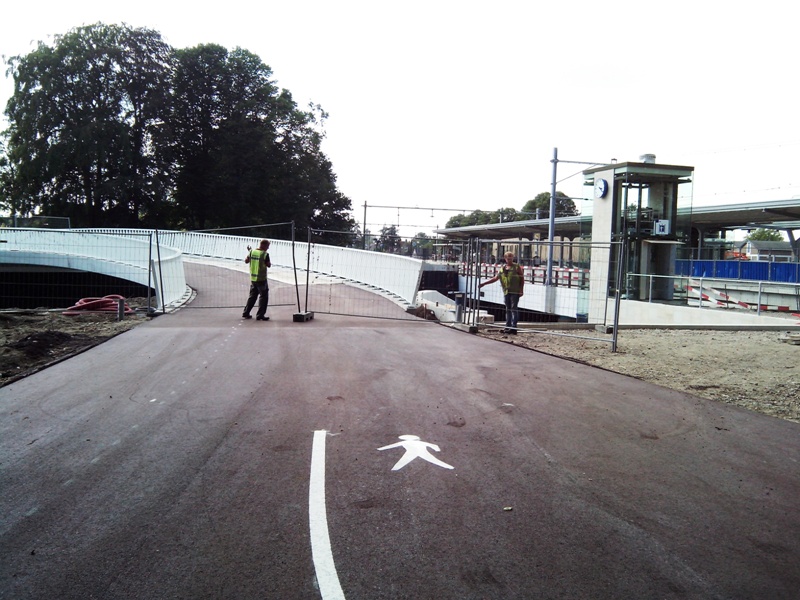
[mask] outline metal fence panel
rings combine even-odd
[[[545,265],[538,264],[523,267],[525,282],[524,293],[519,302],[519,327],[517,332],[521,334],[547,333],[539,328],[529,326],[534,323],[562,321],[610,326],[613,334],[608,340],[613,352],[616,348],[619,314],[617,309],[621,294],[621,278],[623,261],[620,256],[621,245],[611,243],[573,242],[553,242],[553,256],[568,257]],[[505,311],[503,290],[499,283],[479,289],[479,284],[494,276],[502,265],[501,252],[494,252],[498,240],[472,240],[466,254],[463,283],[465,315],[473,326],[505,328]],[[504,245],[514,247],[515,256],[533,255],[533,250],[542,244],[539,240],[516,240],[513,243],[505,240]],[[596,276],[602,272],[602,277],[591,284],[591,273],[585,267],[592,263],[593,253],[597,262],[603,263],[604,269],[598,268]],[[490,311],[495,320],[492,325],[482,321],[482,311]],[[486,256],[498,256],[496,264],[486,264]],[[581,337],[579,333],[568,334],[562,333],[557,334]],[[548,272],[543,281],[543,270]]]
[[[322,240],[329,241],[331,236],[327,232],[311,230],[308,244],[298,244],[297,267],[301,275],[300,288],[301,306],[309,312],[349,315],[425,322],[414,313],[416,293],[421,280],[424,264],[422,260],[413,256],[414,248],[410,240],[397,237],[392,240],[392,244],[374,245],[375,250],[366,250],[359,248],[359,240],[355,235],[338,234],[337,238],[345,245],[339,246],[317,243]]]
[[[155,262],[156,251],[152,232],[126,234],[120,230],[113,236],[92,232],[72,230],[16,229],[4,228],[0,237],[0,272],[2,276],[2,306],[9,308],[66,308],[83,298],[111,295],[146,298],[148,306],[155,307],[183,296],[186,292],[179,252],[164,247],[160,253],[161,263],[168,266],[162,271]]]

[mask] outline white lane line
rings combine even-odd
[[[309,519],[312,556],[315,567],[317,581],[323,600],[344,600],[344,596],[335,567],[330,542],[326,513],[325,490],[325,447],[327,431],[319,430],[314,432],[311,462],[311,467],[309,493]]]

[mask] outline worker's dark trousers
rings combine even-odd
[[[268,304],[269,292],[267,281],[255,281],[251,283],[250,292],[246,306],[243,312],[243,315],[249,315],[256,302],[257,297],[259,300],[259,305],[257,311],[257,318],[265,316]]]

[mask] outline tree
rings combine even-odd
[[[397,231],[397,227],[393,225],[389,226],[383,226],[377,241],[376,249],[382,252],[395,253],[399,251],[401,242]]]
[[[338,190],[332,164],[321,150],[326,114],[318,105],[300,111],[288,90],[281,90],[271,81],[272,71],[258,56],[240,48],[230,51],[212,44],[176,51],[164,43],[155,31],[98,24],[75,29],[56,39],[52,47],[41,43],[33,53],[9,60],[16,88],[5,112],[9,118],[7,165],[0,166],[3,202],[21,214],[40,212],[69,217],[77,226],[153,226],[198,229],[293,221],[299,226],[346,232],[356,231],[349,198]]]
[[[13,172],[5,152],[3,141],[0,138],[0,210],[9,212],[13,217],[18,211],[13,196],[12,187],[13,183]]]
[[[527,218],[549,218],[551,193],[547,192],[542,192],[533,199],[528,201],[522,208],[522,213],[528,213]],[[555,198],[555,216],[558,217],[579,215],[579,212],[573,200],[563,192],[557,191]]]
[[[525,220],[536,218],[535,214],[540,214],[539,218],[545,218],[549,213],[550,194],[545,192],[536,196],[536,198],[527,202],[520,212],[512,208],[503,208],[490,212],[478,210],[474,211],[468,215],[462,214],[451,217],[446,224],[445,228],[454,228],[478,225],[482,225]],[[556,193],[556,216],[567,216],[579,214],[574,202],[567,196],[561,192]]]
[[[272,70],[256,56],[239,48],[231,52],[217,45],[204,45],[178,52],[170,128],[176,165],[175,201],[184,227],[192,229],[230,226],[245,222],[294,222],[302,230],[308,227],[352,232],[356,222],[349,216],[350,200],[338,191],[331,163],[320,149],[323,134],[318,130],[327,115],[316,105],[305,111],[299,110],[288,91],[277,88],[271,80]]]
[[[434,239],[429,237],[428,235],[423,232],[418,232],[412,240],[412,251],[426,259],[433,253],[434,247]]]
[[[445,225],[445,228],[454,228],[463,227],[473,223],[468,223],[468,219],[467,215],[463,214],[459,214],[449,218]]]
[[[447,222],[446,227],[448,228],[490,224],[511,221],[521,220],[525,217],[512,208],[504,208],[490,212],[479,210],[474,211],[468,215],[461,214],[450,218]]]
[[[494,222],[510,222],[524,220],[528,219],[530,217],[517,210],[513,208],[501,208],[493,214],[493,219],[495,214],[498,221],[491,221]]]
[[[53,48],[40,42],[36,50],[23,57],[17,56],[8,60],[14,79],[14,92],[5,110],[10,124],[8,132],[8,158],[14,170],[14,200],[22,213],[37,211],[70,217],[73,223],[92,226],[133,224],[165,199],[165,165],[159,161],[158,145],[153,142],[169,81],[171,50],[153,30],[97,24],[74,29],[56,38]]]
[[[174,159],[175,187],[174,196],[180,226],[191,229],[229,226],[248,221],[259,221],[265,217],[260,205],[268,193],[271,178],[280,167],[281,160],[275,151],[278,91],[271,81],[272,71],[251,53],[238,49],[231,53],[219,45],[209,44],[176,51],[176,65],[168,124],[169,143]]]
[[[746,240],[751,241],[785,241],[780,232],[776,231],[776,230],[764,228],[759,228],[752,231],[746,236]]]

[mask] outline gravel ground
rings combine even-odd
[[[706,398],[732,404],[794,422],[800,423],[800,345],[792,343],[798,334],[785,331],[723,331],[656,329],[621,329],[618,334],[617,352],[611,352],[611,336],[592,330],[560,330],[522,332],[515,336],[503,334],[498,330],[482,330],[480,335],[529,348],[536,351],[570,359]],[[578,336],[591,339],[578,339],[563,334]]]

